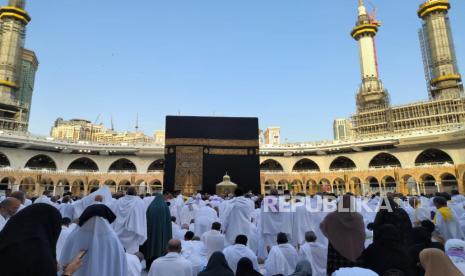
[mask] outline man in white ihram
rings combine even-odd
[[[244,197],[243,191],[239,187],[235,191],[235,197],[228,203],[221,220],[223,226],[223,230],[228,244],[233,244],[235,240],[238,235],[246,235],[249,239],[253,236],[254,232],[254,227],[251,221],[251,217],[254,210],[253,205],[250,199]]]
[[[277,245],[272,247],[265,262],[266,275],[275,275],[280,274],[285,275],[289,275],[293,273],[297,264],[298,254],[296,250],[292,245],[288,243],[288,239],[285,233],[279,233],[277,237]]]
[[[236,272],[238,262],[241,258],[246,257],[252,261],[254,269],[258,271],[259,269],[257,257],[247,245],[248,240],[245,235],[238,235],[235,240],[235,244],[227,247],[223,250],[223,254],[224,254],[229,266],[234,273]]]
[[[164,256],[157,259],[152,263],[148,276],[192,276],[192,265],[189,261],[182,257],[180,253],[182,248],[180,240],[169,240],[167,248],[167,254]]]
[[[309,231],[305,233],[305,242],[300,246],[299,255],[299,260],[305,260],[309,261],[312,265],[312,275],[326,275],[327,257],[327,251],[329,250],[326,248],[328,247],[316,242],[317,238],[313,231]]]
[[[134,254],[139,251],[139,246],[143,244],[147,238],[146,206],[143,200],[138,196],[134,187],[130,187],[127,191],[126,195],[114,203],[113,210],[116,216],[116,219],[112,225],[121,242],[126,250],[127,253]]]
[[[221,226],[222,225],[218,222],[214,222],[211,227],[211,230],[206,232],[202,235],[201,240],[204,244],[206,248],[207,252],[206,255],[206,259],[209,260],[211,255],[213,254],[213,252],[219,251],[223,251],[223,250],[225,246],[225,236],[220,232]]]

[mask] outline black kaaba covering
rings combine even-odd
[[[226,172],[231,177],[231,181],[235,183],[246,192],[250,190],[256,193],[260,193],[259,148],[259,131],[258,118],[209,117],[177,116],[166,116],[164,188],[169,191],[182,190],[189,179],[194,182],[195,190],[201,190],[202,192],[215,193],[216,185],[221,182]]]

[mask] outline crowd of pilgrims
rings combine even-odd
[[[236,189],[233,196],[200,195],[184,196],[178,193],[160,193],[141,195],[132,187],[125,192],[113,193],[105,186],[80,199],[68,193],[61,197],[50,197],[48,192],[37,198],[28,199],[22,191],[13,192],[0,199],[0,276],[43,275],[128,276],[145,275],[156,276],[303,275],[403,275],[452,276],[465,274],[465,244],[464,240],[465,198],[456,191],[426,196],[404,196],[400,194],[374,195],[369,198],[348,194],[338,197],[328,194],[291,196],[287,190],[281,196],[275,189],[265,198]],[[346,208],[366,198],[374,211],[341,208],[328,212],[323,209],[309,212],[306,205],[298,205],[293,212],[267,212],[263,202],[271,197],[296,203],[304,198],[313,204],[324,198]]]

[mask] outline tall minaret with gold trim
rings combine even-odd
[[[359,48],[361,72],[362,84],[357,95],[357,108],[358,112],[362,112],[371,110],[387,108],[389,105],[389,98],[387,92],[384,88],[382,82],[379,78],[379,74],[375,41],[375,37],[381,24],[369,15],[365,6],[363,0],[359,0],[358,11],[358,19],[355,28],[352,30],[351,35],[359,44]]]
[[[458,98],[463,96],[463,88],[461,76],[458,70],[453,41],[448,15],[448,11],[451,6],[448,0],[426,0],[420,7],[418,11],[418,15],[423,21],[423,26],[420,32],[420,37],[425,67],[431,99],[443,99]]]
[[[12,130],[23,131],[27,130],[29,107],[18,99],[18,94],[20,90],[21,80],[21,73],[23,58],[26,25],[30,22],[31,18],[25,10],[25,0],[9,0],[8,6],[0,7],[0,14],[1,33],[0,42],[0,128]]]

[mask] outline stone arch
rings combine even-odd
[[[280,172],[284,171],[283,166],[277,161],[273,159],[267,159],[260,164],[260,170],[263,171],[280,171]]]
[[[398,158],[393,155],[388,153],[383,152],[378,154],[371,159],[369,164],[369,168],[376,168],[395,167],[401,167],[401,164]]]
[[[67,171],[81,171],[94,172],[99,171],[99,168],[95,161],[87,157],[82,157],[75,160],[68,166]]]
[[[147,192],[151,193],[164,190],[163,189],[163,185],[162,182],[158,179],[153,179],[155,180],[150,181],[148,186],[147,187]]]
[[[320,169],[317,163],[312,160],[307,158],[300,159],[302,160],[297,161],[293,167],[292,171],[300,172],[319,171],[320,171]]]
[[[366,181],[368,185],[368,187],[371,193],[376,193],[381,191],[380,188],[380,184],[377,178],[373,176],[368,176],[366,179]]]
[[[277,190],[281,190],[283,191],[288,189],[289,185],[289,181],[284,179],[280,180],[277,184],[276,188]]]
[[[54,183],[52,179],[47,177],[43,177],[39,182],[40,185],[43,190],[44,191],[48,191],[52,192],[54,189]]]
[[[35,182],[33,178],[31,177],[26,177],[22,179],[21,178],[20,185],[19,189],[24,192],[30,194],[28,193],[32,193],[35,189]]]
[[[385,190],[388,192],[395,192],[397,187],[397,182],[396,184],[395,178],[389,175],[387,175],[382,178],[382,182]]]
[[[449,173],[445,173],[440,176],[441,184],[441,191],[450,193],[453,190],[458,190],[458,185],[457,178],[453,175]]]
[[[35,170],[50,170],[54,171],[57,169],[56,162],[50,156],[43,154],[39,154],[29,159],[26,163],[24,167],[28,169]]]
[[[128,180],[126,179],[121,180],[118,184],[118,189],[123,192],[126,192],[129,187],[131,186],[131,182]]]
[[[0,152],[0,168],[10,167],[11,165],[9,158],[3,153]]]
[[[273,179],[269,179],[265,181],[264,185],[264,189],[265,193],[272,189],[276,187],[276,183]]]
[[[163,159],[159,159],[154,161],[148,166],[147,172],[163,171],[164,169],[165,164],[165,160]]]
[[[360,178],[355,176],[351,178],[350,178],[349,182],[351,189],[352,192],[359,195],[363,193],[362,188],[362,183]]]
[[[99,188],[100,186],[100,181],[96,179],[93,179],[89,181],[88,185],[88,189],[89,191],[93,189],[94,188]]]
[[[332,161],[329,168],[331,170],[329,171],[344,170],[351,170],[356,169],[356,166],[353,160],[344,156],[339,156]]]
[[[130,160],[126,158],[122,158],[113,162],[110,166],[108,170],[110,172],[136,172],[137,170],[136,165]]]
[[[433,194],[437,192],[436,181],[436,179],[430,174],[423,174],[420,178],[420,179],[422,186],[422,192],[425,194]]]
[[[341,195],[345,194],[346,191],[345,180],[339,177],[338,177],[336,178],[335,178],[332,184],[333,192],[334,193],[337,195]]]
[[[313,193],[320,192],[321,190],[321,188],[314,179],[308,179],[306,184],[309,192]]]
[[[3,177],[0,182],[2,184],[14,184],[16,183],[16,179],[12,176],[5,176],[7,177]]]
[[[72,188],[72,193],[75,195],[80,195],[84,193],[85,192],[85,188],[84,181],[81,179],[78,179],[74,180],[71,186]]]
[[[108,186],[111,192],[114,193],[117,191],[117,184],[113,179],[109,179],[104,182],[104,185]]]
[[[293,192],[296,193],[305,192],[306,189],[305,188],[302,181],[298,179],[294,179],[296,180],[293,180],[291,184]]]
[[[416,166],[420,166],[430,164],[454,164],[453,160],[449,154],[441,150],[432,148],[433,149],[428,149],[423,151],[417,156],[415,160],[415,164]]]
[[[71,191],[71,187],[69,181],[65,178],[61,178],[57,181],[56,188],[56,194],[60,195],[64,195],[63,194]]]

